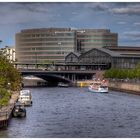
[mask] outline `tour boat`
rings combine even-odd
[[[19,102],[27,106],[33,105],[32,104],[32,98],[31,91],[29,90],[21,90],[20,93],[18,100]]]
[[[24,106],[24,105],[19,102],[18,101],[15,105],[12,113],[13,117],[26,117],[26,110]]]
[[[94,80],[92,84],[90,84],[88,88],[90,92],[99,93],[108,93],[108,82],[105,80],[100,81],[102,80]]]

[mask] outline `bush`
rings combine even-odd
[[[0,106],[3,106],[8,104],[11,94],[11,93],[6,90],[7,89],[1,88],[0,89]]]
[[[112,68],[110,69],[105,71],[104,76],[106,78],[110,78],[125,79],[127,78],[132,79],[140,79],[140,64],[138,64],[138,66],[134,69],[118,69]]]

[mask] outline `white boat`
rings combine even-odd
[[[100,81],[102,80],[96,80],[98,81],[94,80],[92,84],[89,85],[88,89],[90,92],[99,93],[108,93],[108,82],[105,80]]]
[[[32,98],[31,91],[29,90],[21,90],[20,93],[18,100],[19,102],[23,104],[28,106],[31,105],[32,105]]]
[[[69,84],[60,82],[58,83],[58,87],[69,87]]]

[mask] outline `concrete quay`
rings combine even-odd
[[[125,92],[129,93],[136,94],[140,95],[140,84],[139,83],[131,82],[127,82],[113,81],[109,81],[109,82],[108,86],[110,90],[119,91]],[[92,80],[86,80],[84,81],[77,81],[76,85],[79,87],[85,87],[90,86],[88,85],[92,83]]]
[[[110,81],[109,84],[109,88],[112,90],[120,91],[129,93],[136,94],[140,95],[140,84],[138,83],[130,82],[126,82],[114,81]]]
[[[8,126],[9,121],[12,115],[12,112],[16,101],[17,101],[19,94],[18,92],[14,92],[12,95],[10,101],[9,99],[9,104],[6,106],[1,107],[0,112],[0,128],[4,128]]]

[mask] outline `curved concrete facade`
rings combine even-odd
[[[117,46],[118,42],[117,33],[111,33],[110,30],[104,29],[78,29],[73,30],[70,28],[43,28],[39,29],[26,29],[16,34],[16,58],[18,62],[23,63],[50,63],[54,62],[55,63],[60,62],[64,62],[65,58],[65,56],[71,52],[77,52],[81,53],[96,47],[100,48],[104,46],[106,47],[109,46]]]
[[[44,28],[42,29],[29,29],[23,30],[19,33],[16,34],[16,60],[17,58],[18,62],[25,63],[45,63],[60,62],[64,61],[65,56],[70,52],[73,52],[75,47],[75,32],[71,30],[68,28]]]

